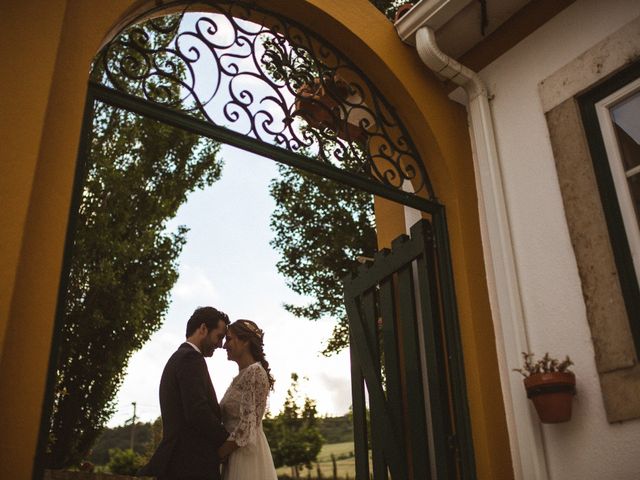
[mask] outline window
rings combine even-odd
[[[580,55],[541,82],[539,86],[551,142],[565,214],[584,296],[586,318],[590,328],[603,401],[608,421],[613,423],[640,418],[640,290],[638,286],[640,269],[637,265],[639,213],[638,130],[640,86],[640,61],[629,62],[629,58],[637,58],[637,42],[628,41],[638,30],[636,19]]]
[[[579,102],[595,173],[625,304],[637,353],[640,351],[640,251],[640,63],[635,63],[580,97]]]
[[[636,274],[636,278],[640,278],[640,121],[640,78],[604,99],[596,103],[596,110],[609,163],[626,234],[630,249]]]

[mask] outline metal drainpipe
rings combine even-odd
[[[417,30],[415,38],[417,51],[424,64],[438,75],[462,87],[468,96],[467,106],[475,169],[484,257],[489,286],[489,293],[498,352],[500,372],[515,479],[545,480],[549,478],[545,456],[543,440],[538,420],[529,405],[520,379],[515,377],[511,369],[521,365],[520,352],[529,351],[529,343],[524,318],[519,282],[512,243],[511,228],[506,205],[501,171],[487,89],[477,73],[464,66],[441,51],[437,45],[433,30],[426,25]]]

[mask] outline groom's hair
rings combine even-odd
[[[191,336],[203,323],[206,325],[208,331],[217,327],[220,321],[224,321],[227,326],[231,322],[226,314],[212,307],[199,307],[194,312],[187,322],[186,333],[187,338]]]

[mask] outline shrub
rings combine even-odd
[[[109,450],[109,457],[110,457],[108,465],[109,470],[114,474],[125,475],[135,475],[140,468],[144,465],[145,459],[130,449],[123,450],[116,448]]]

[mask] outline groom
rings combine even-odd
[[[186,340],[170,358],[165,366],[160,383],[160,402],[163,430],[163,437],[156,451],[147,465],[140,470],[139,475],[148,476],[156,476],[160,480],[220,480],[220,461],[216,452],[228,436],[221,422],[221,414],[215,391],[210,379],[204,357],[211,357],[215,349],[221,347],[229,322],[228,316],[212,307],[199,307],[187,322]]]

